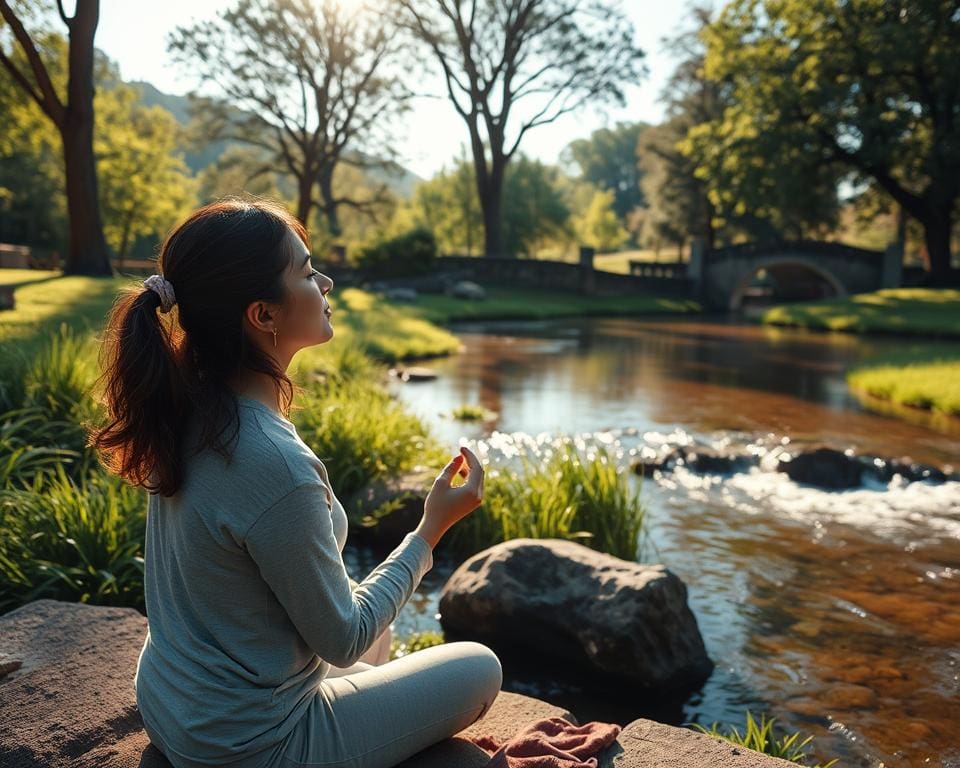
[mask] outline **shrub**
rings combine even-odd
[[[483,505],[450,530],[451,546],[464,553],[474,553],[497,543],[516,538],[559,538],[577,541],[592,548],[633,562],[642,554],[639,542],[645,530],[646,509],[637,491],[632,490],[630,474],[618,466],[614,457],[603,447],[594,448],[584,457],[568,438],[561,441],[554,451],[542,458],[521,453],[519,471],[507,466],[494,468],[486,472]]]
[[[396,237],[384,240],[361,250],[356,259],[357,265],[371,277],[382,278],[419,275],[428,272],[433,265],[438,253],[437,245],[434,235],[429,229],[418,227]]]
[[[438,445],[430,438],[426,427],[418,417],[409,413],[381,387],[357,380],[348,387],[317,383],[309,388],[303,401],[304,408],[293,414],[300,435],[327,467],[333,489],[339,498],[345,499],[374,480],[399,475],[421,464],[442,466],[446,460]]]
[[[113,475],[98,472],[77,482],[59,465],[51,475],[38,474],[29,488],[0,490],[0,613],[39,598],[131,607],[144,611],[143,562],[144,532],[147,503],[143,489],[132,487]]]
[[[694,723],[694,728],[708,735],[769,755],[804,765],[809,765],[807,753],[805,749],[813,740],[812,735],[802,739],[799,732],[777,738],[773,731],[775,718],[768,719],[762,714],[759,724],[754,718],[751,712],[747,711],[745,733],[741,734],[735,726],[729,726],[724,733],[715,722],[709,729]],[[835,758],[824,765],[817,764],[811,768],[829,768],[838,762]]]

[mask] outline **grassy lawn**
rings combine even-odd
[[[418,313],[430,321],[442,323],[460,320],[501,319],[541,319],[569,316],[622,316],[693,312],[701,310],[699,304],[692,300],[680,298],[660,298],[640,296],[612,297],[586,296],[550,291],[496,287],[487,287],[487,298],[481,301],[461,299],[438,294],[421,294],[415,306]]]
[[[640,261],[650,263],[676,263],[676,249],[666,248],[661,250],[659,258],[653,250],[636,250],[594,255],[594,266],[598,270],[623,274],[630,274],[629,261]]]
[[[931,410],[953,416],[960,416],[960,344],[946,344],[932,352],[927,351],[920,358],[906,355],[872,360],[848,372],[846,381],[853,391],[905,406]]]
[[[960,289],[899,288],[855,295],[847,297],[773,307],[762,314],[762,322],[777,325],[799,326],[809,328],[858,333],[892,333],[946,336],[960,336]]]
[[[56,272],[41,272],[33,270],[2,270],[0,284],[15,284],[16,309],[0,312],[0,346],[29,353],[63,322],[76,331],[100,329],[118,292],[123,286],[136,284],[141,278],[100,278],[73,276],[65,277]],[[446,354],[456,351],[460,345],[455,336],[425,320],[409,308],[390,304],[358,289],[348,288],[332,294],[332,304],[336,313],[334,323],[340,339],[358,343],[370,354],[385,361]]]

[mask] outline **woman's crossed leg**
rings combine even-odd
[[[332,768],[389,768],[422,750],[457,733],[482,717],[493,704],[502,684],[502,667],[495,653],[483,644],[470,641],[459,641],[433,646],[377,666],[358,663],[360,670],[325,679],[321,684],[319,693],[283,746],[280,764],[286,768]]]

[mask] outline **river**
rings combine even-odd
[[[798,485],[780,473],[756,467],[729,475],[702,475],[679,468],[642,481],[641,491],[649,510],[652,553],[687,583],[690,603],[716,669],[707,683],[672,712],[643,701],[613,704],[589,698],[575,683],[505,673],[504,689],[535,695],[571,709],[580,718],[624,722],[644,714],[677,723],[743,723],[745,709],[776,716],[781,726],[813,734],[818,758],[840,757],[842,766],[960,766],[960,483],[877,482],[840,493]],[[721,321],[666,319],[578,319],[461,325],[453,329],[465,345],[460,355],[431,363],[437,380],[394,385],[400,398],[453,450],[462,438],[488,458],[517,443],[543,441],[558,435],[583,435],[615,447],[625,467],[645,449],[701,442],[720,450],[751,448],[761,453],[775,448],[819,445],[960,468],[960,420],[904,410],[899,419],[870,410],[846,389],[843,371],[858,361],[931,343],[916,339],[824,334]],[[437,563],[398,618],[395,633],[437,628],[438,594],[455,564]],[[451,420],[449,410],[465,403],[484,405],[491,418],[472,424]],[[358,580],[376,564],[373,553],[352,549],[347,565]]]

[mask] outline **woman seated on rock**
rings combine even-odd
[[[323,466],[287,418],[295,387],[285,371],[297,350],[330,341],[334,335],[327,296],[334,281],[312,268],[307,237],[302,225],[277,203],[229,198],[198,209],[166,238],[157,264],[162,272],[116,300],[106,330],[105,391],[109,422],[92,437],[109,469],[150,491],[145,546],[145,594],[149,628],[133,682],[146,733],[176,768],[207,766],[391,766],[477,721],[491,706],[503,682],[499,659],[487,646],[473,642],[447,642],[389,662],[390,626],[433,563],[433,546],[450,527],[481,504],[484,472],[477,458],[466,448],[442,469],[427,499],[421,523],[361,583],[350,582],[342,558],[348,520]],[[467,477],[463,486],[450,487],[457,472]]]

